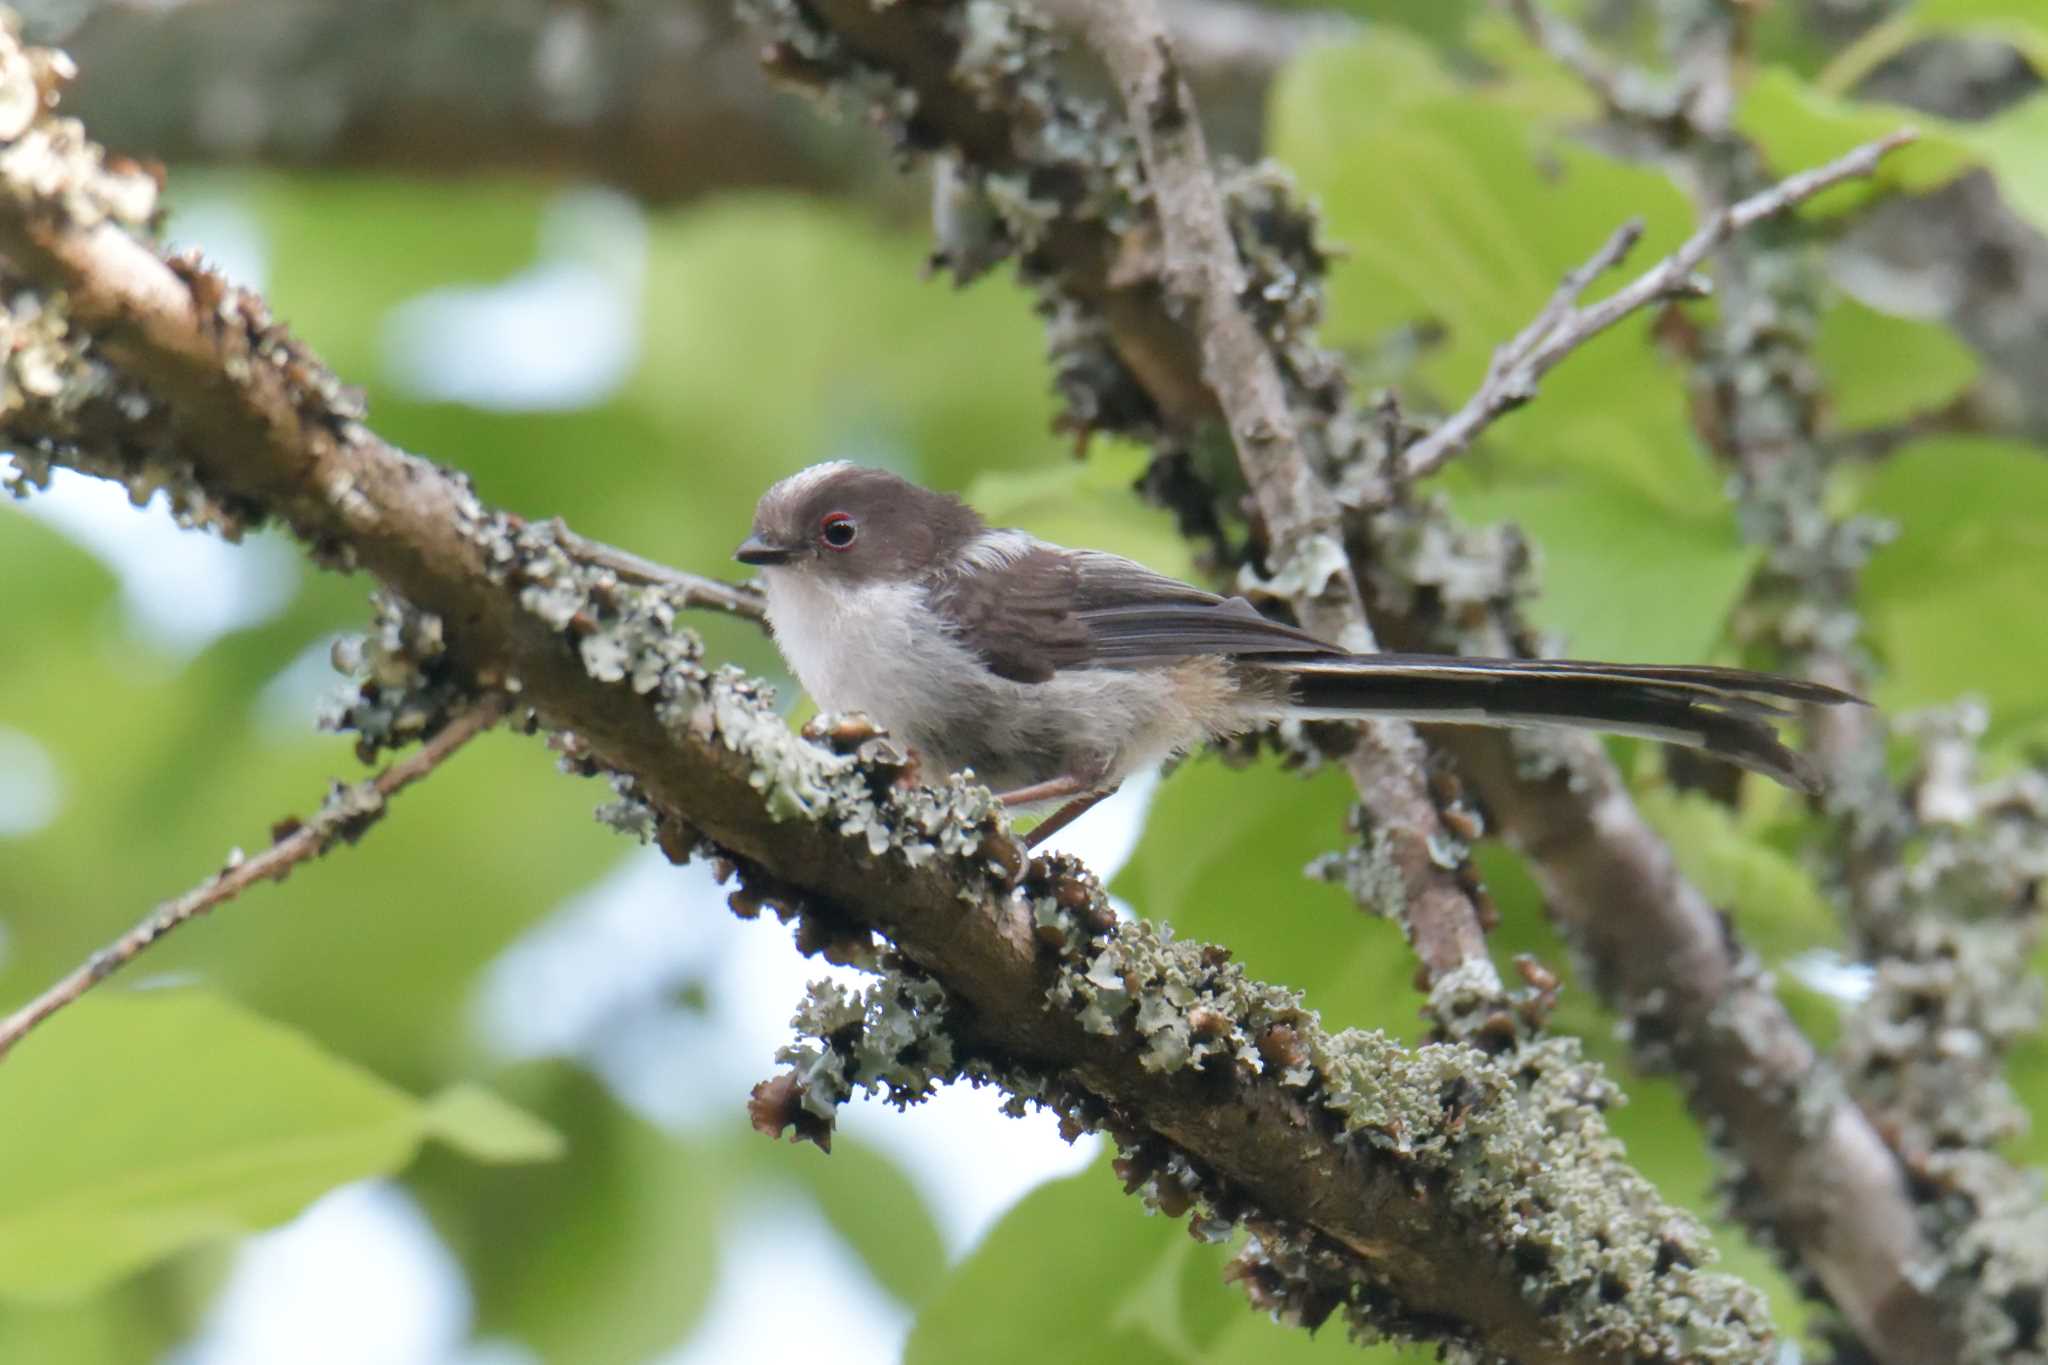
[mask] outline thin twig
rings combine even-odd
[[[336,786],[318,814],[254,857],[236,861],[181,896],[161,904],[133,928],[89,957],[82,965],[0,1023],[0,1059],[27,1034],[177,928],[264,880],[282,881],[299,864],[321,856],[340,840],[354,841],[383,815],[389,797],[433,771],[468,741],[503,717],[507,702],[495,693],[453,719],[415,752],[371,778],[349,786]]]
[[[1497,352],[1482,383],[1462,407],[1400,455],[1398,477],[1409,482],[1428,476],[1468,448],[1487,427],[1534,396],[1539,380],[1574,350],[1641,308],[1663,299],[1701,293],[1695,271],[1719,245],[1737,232],[1780,213],[1846,180],[1871,175],[1882,157],[1916,139],[1915,131],[1903,128],[1814,169],[1795,175],[1712,216],[1681,246],[1614,294],[1581,309],[1575,302],[1592,280],[1621,260],[1641,232],[1638,223],[1625,224],[1585,264],[1570,273],[1536,320]],[[1378,501],[1387,495],[1373,470],[1361,468],[1347,477],[1340,496],[1355,506]]]
[[[765,605],[761,592],[749,584],[737,584],[681,571],[573,532],[559,516],[549,523],[556,541],[571,557],[593,565],[609,569],[628,580],[669,589],[680,595],[684,606],[700,606],[720,610],[756,622],[765,621]]]
[[[1831,461],[1879,462],[1920,441],[1944,435],[1976,435],[2010,432],[2015,424],[1997,409],[1991,395],[1983,387],[1973,385],[1939,406],[1915,411],[1893,422],[1838,432],[1821,439],[1822,452]]]

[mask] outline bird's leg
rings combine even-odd
[[[998,794],[997,799],[1005,806],[1021,806],[1064,797],[1076,797],[1097,789],[1092,785],[1070,774],[1057,777]]]
[[[1077,819],[1101,801],[1114,794],[1117,788],[1111,787],[1089,791],[1067,802],[1043,820],[1029,832],[1024,841],[1027,850],[1034,849],[1047,839]]]
[[[1059,777],[1000,794],[998,798],[1005,806],[1019,806],[1064,797],[1071,798],[1034,827],[1023,839],[1026,850],[1034,849],[1115,791],[1117,786],[1104,786],[1070,775]]]

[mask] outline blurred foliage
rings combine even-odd
[[[685,1337],[706,1311],[737,1211],[763,1188],[810,1200],[887,1296],[918,1313],[910,1359],[1226,1362],[1359,1357],[1334,1326],[1314,1338],[1265,1322],[1220,1277],[1228,1253],[1141,1209],[1101,1167],[1039,1188],[950,1268],[926,1195],[896,1158],[842,1138],[830,1159],[753,1136],[738,1094],[718,1096],[715,1119],[657,1126],[569,1058],[505,1069],[472,1024],[478,975],[519,937],[617,862],[623,849],[584,814],[607,792],[561,778],[535,743],[492,735],[413,793],[369,839],[185,931],[130,975],[172,975],[198,988],[143,992],[117,980],[0,1065],[0,1358],[94,1365],[148,1359],[189,1333],[216,1288],[234,1235],[285,1219],[335,1183],[398,1170],[468,1274],[476,1333],[579,1364],[644,1360]],[[963,292],[920,278],[923,238],[859,206],[751,195],[656,215],[613,249],[638,283],[638,359],[606,397],[565,411],[487,411],[436,399],[388,359],[392,310],[433,290],[507,290],[546,267],[555,194],[534,186],[253,173],[172,177],[173,201],[246,215],[263,244],[263,286],[280,314],[368,395],[384,436],[472,473],[485,497],[687,568],[720,574],[764,484],[821,458],[881,461],[971,495],[1001,521],[1192,571],[1171,521],[1130,494],[1144,454],[1101,441],[1082,464],[1053,433],[1041,328],[1024,293],[999,280]],[[1340,247],[1324,337],[1416,412],[1454,405],[1557,284],[1632,215],[1647,231],[1611,288],[1685,236],[1691,210],[1668,178],[1573,138],[1596,106],[1486,5],[1354,0],[1369,37],[1301,60],[1273,91],[1270,148],[1317,200]],[[344,743],[275,721],[278,695],[303,719],[305,662],[363,619],[367,582],[308,573],[283,611],[181,659],[143,642],[108,568],[46,523],[0,507],[0,599],[12,628],[0,661],[0,725],[40,744],[60,774],[63,804],[46,828],[0,840],[0,1001],[24,999],[83,956],[353,769]],[[1438,482],[1467,518],[1518,521],[1541,552],[1534,619],[1581,655],[1689,661],[1730,657],[1728,622],[1757,561],[1691,431],[1681,375],[1636,320],[1588,346]],[[1887,708],[1985,697],[2003,761],[2048,741],[2039,667],[2048,654],[2048,462],[2013,440],[1925,439],[1840,481],[1839,505],[1895,524],[1865,577],[1863,603]],[[1301,869],[1345,840],[1346,782],[1196,757],[1168,779],[1117,889],[1140,913],[1229,945],[1252,973],[1298,988],[1328,1022],[1419,1035],[1412,963],[1398,933]],[[1984,166],[2018,211],[2048,226],[2048,102],[2037,96],[1979,124],[1953,124],[1856,99],[1858,78],[1929,34],[1993,32],[2042,64],[2048,29],[2034,0],[1925,0],[1835,51],[1781,4],[1767,16],[1737,116],[1783,173],[1910,121],[1928,135],[1872,184],[1843,187],[1804,216],[1816,233],[1880,194],[1918,191]],[[1839,941],[1826,895],[1800,856],[1804,806],[1752,782],[1734,808],[1671,790],[1638,750],[1642,809],[1771,966]],[[1672,1198],[1713,1219],[1713,1160],[1672,1082],[1637,1074],[1543,916],[1540,895],[1515,856],[1488,846],[1479,861],[1503,915],[1497,954],[1533,953],[1567,981],[1556,1023],[1624,1078],[1632,1102],[1611,1117],[1632,1158]],[[1973,382],[1976,359],[1950,332],[1836,296],[1820,314],[1817,359],[1840,431],[1902,421]],[[1766,1288],[1788,1333],[1804,1311],[1765,1253],[1716,1222],[1726,1265]],[[701,620],[714,656],[779,675],[772,647],[749,626]],[[1592,1],[1562,6],[1632,53],[1653,51],[1650,29]],[[1779,971],[1787,1001],[1824,1042],[1838,1004]],[[2037,1108],[2048,1088],[2048,1052],[2029,1046],[2014,1081]]]
[[[186,1245],[278,1222],[336,1185],[398,1169],[426,1137],[437,1138],[484,1162],[549,1160],[561,1156],[561,1139],[545,1126],[479,1089],[462,1083],[424,1103],[322,1050],[305,1038],[198,990],[160,991],[90,996],[0,1071],[0,1112],[36,1117],[0,1128],[0,1300],[41,1304],[72,1302]]]
[[[1466,89],[1408,45],[1383,39],[1314,54],[1293,66],[1274,96],[1273,150],[1325,209],[1327,236],[1345,252],[1331,283],[1330,342],[1367,348],[1391,329],[1423,327],[1436,339],[1398,380],[1408,403],[1452,406],[1482,378],[1493,349],[1539,312],[1566,272],[1585,260],[1632,214],[1646,223],[1639,263],[1671,250],[1691,228],[1684,198],[1662,175],[1597,156],[1529,118],[1493,87]],[[1454,465],[1444,483],[1461,513],[1478,522],[1513,519],[1542,552],[1544,593],[1531,612],[1578,656],[1626,659],[1705,658],[1753,565],[1713,471],[1694,450],[1677,377],[1646,342],[1649,320],[1639,317],[1588,345],[1544,381],[1541,400],[1508,418],[1482,454]],[[1627,280],[1619,273],[1594,289],[1594,298]]]

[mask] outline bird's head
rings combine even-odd
[[[853,584],[915,580],[946,560],[984,529],[980,516],[956,498],[927,490],[889,471],[836,462],[809,467],[770,486],[758,503],[750,536],[735,549],[734,558],[772,575],[792,573]]]

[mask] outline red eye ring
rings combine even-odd
[[[857,537],[858,531],[856,519],[850,514],[843,512],[832,512],[822,518],[818,538],[825,547],[838,551],[844,551],[852,547]]]

